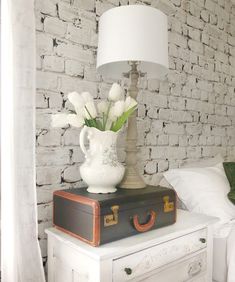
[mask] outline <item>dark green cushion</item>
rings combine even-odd
[[[224,169],[230,185],[230,192],[228,193],[228,197],[233,204],[235,204],[235,162],[225,162],[224,164],[223,162]]]

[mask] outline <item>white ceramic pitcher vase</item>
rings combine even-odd
[[[118,133],[111,131],[101,131],[93,127],[84,126],[80,134],[80,145],[81,149],[85,155],[85,162],[81,165],[80,169],[80,173],[82,178],[88,185],[87,191],[91,193],[112,193],[116,191],[116,185],[120,183],[124,175],[124,166],[118,161],[116,149],[116,144]],[[84,144],[84,141],[86,134],[89,141],[89,147],[87,150]]]

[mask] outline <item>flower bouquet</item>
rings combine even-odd
[[[76,92],[72,92],[68,94],[68,99],[74,107],[75,111],[69,114],[56,114],[52,116],[52,126],[57,127],[63,127],[69,125],[76,127],[80,127],[85,126],[90,127],[94,127],[101,131],[109,130],[115,132],[119,131],[128,119],[129,116],[135,111],[137,107],[137,103],[134,99],[128,96],[124,101],[124,94],[122,89],[120,85],[115,82],[110,89],[108,97],[108,101],[101,101],[97,103],[97,109],[92,96],[89,92],[82,92],[80,95]]]
[[[85,161],[80,167],[81,178],[88,184],[88,192],[95,193],[111,193],[116,191],[116,185],[121,182],[124,174],[124,166],[117,160],[116,143],[118,133],[130,116],[137,108],[137,102],[129,96],[125,99],[123,90],[118,83],[114,83],[109,92],[107,101],[99,101],[96,106],[92,95],[88,92],[84,92],[80,94],[73,92],[68,94],[68,100],[73,104],[75,111],[68,114],[56,114],[52,116],[52,125],[55,127],[64,127],[68,125],[76,127],[83,127],[80,134],[80,145],[81,149],[85,155]],[[87,135],[89,142],[89,149],[86,148],[84,143],[85,135]]]

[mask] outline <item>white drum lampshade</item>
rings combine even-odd
[[[108,10],[100,17],[99,26],[98,51],[97,56],[97,69],[99,73],[107,77],[120,79],[124,73],[128,72],[131,69],[127,62],[134,61],[139,61],[138,70],[146,74],[148,78],[163,78],[167,72],[168,66],[168,37],[167,16],[159,10],[148,6],[138,5],[130,5],[128,6],[122,6]]]

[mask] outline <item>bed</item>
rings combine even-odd
[[[220,204],[219,199],[218,193],[221,193],[220,198],[224,197],[226,201],[229,185],[226,187],[224,176],[227,179],[225,175],[220,175],[216,183],[212,185],[213,191],[209,189],[207,195],[204,188],[209,188],[202,185],[207,181],[204,174],[201,182],[193,173],[197,174],[206,172],[208,170],[211,175],[215,172],[221,173],[221,165],[223,161],[220,155],[216,157],[205,161],[197,162],[193,164],[189,164],[179,169],[175,169],[164,173],[164,178],[162,178],[159,184],[163,186],[175,189],[180,199],[178,203],[179,208],[186,209],[190,211],[194,211],[216,216],[220,218],[220,222],[214,226],[214,240],[213,245],[214,249],[213,256],[213,282],[235,282],[235,207],[229,200]],[[192,180],[194,177],[196,184]],[[194,201],[196,197],[198,202]],[[222,187],[223,192],[219,189]],[[217,185],[219,187],[213,187]]]
[[[227,281],[231,282],[235,281],[235,223],[234,221],[230,223],[229,229],[226,225],[226,227],[221,227],[220,232],[222,234],[216,234],[215,233],[214,238],[213,263],[213,281],[216,282],[223,282]]]

